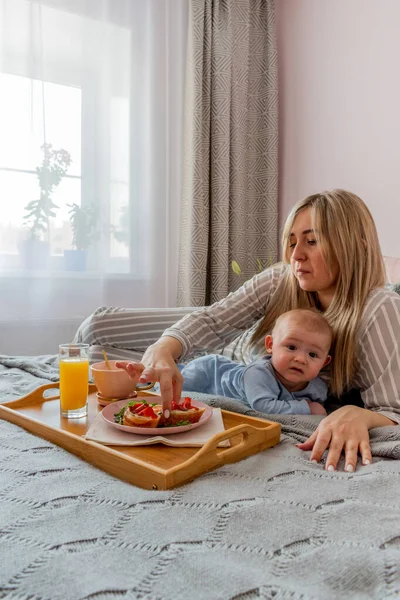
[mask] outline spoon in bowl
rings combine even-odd
[[[112,370],[110,363],[107,356],[106,352],[102,349],[101,351],[103,355],[106,365],[107,369]]]

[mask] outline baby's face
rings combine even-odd
[[[274,332],[272,347],[272,364],[282,383],[287,387],[296,387],[317,377],[320,371],[329,361],[328,355],[330,342],[326,333],[311,332],[295,323],[288,320],[282,323]]]

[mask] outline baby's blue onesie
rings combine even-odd
[[[310,414],[310,409],[306,400],[323,403],[327,396],[327,384],[319,377],[315,378],[301,391],[289,392],[276,377],[271,362],[271,356],[267,355],[247,365],[235,362],[223,356],[213,354],[200,357],[180,367],[184,380],[183,387],[184,391],[198,392],[219,395],[240,400],[256,410],[269,414]]]

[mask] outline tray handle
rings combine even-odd
[[[32,399],[34,397],[38,398],[38,395],[40,395],[44,398],[43,394],[46,390],[53,389],[58,389],[59,387],[59,382],[53,382],[51,383],[42,385],[42,386],[36,388],[26,395],[25,396],[20,398],[19,400],[24,400],[24,401]],[[47,396],[46,399],[53,397],[55,398],[59,395],[56,395],[52,396]]]
[[[175,472],[188,470],[195,464],[197,469],[204,467],[210,468],[230,462],[234,462],[248,455],[248,446],[259,449],[265,444],[265,428],[257,428],[248,424],[240,424],[230,429],[217,434],[210,439],[198,452],[186,461],[169,471],[170,476]],[[242,435],[241,441],[234,446],[227,448],[218,447],[219,443],[238,435]]]
[[[248,424],[240,424],[226,431],[217,434],[210,439],[197,454],[197,456],[213,451],[220,457],[224,459],[228,457],[235,458],[237,454],[241,452],[251,443],[251,445],[257,444],[258,442],[262,443],[265,439],[265,428],[257,428]],[[242,435],[241,441],[235,446],[226,448],[222,447],[218,447],[218,444],[238,435]]]
[[[59,397],[59,391],[53,395],[44,397],[44,391],[51,389],[59,389],[59,381],[45,384],[36,388],[26,395],[16,400],[12,400],[8,402],[3,403],[4,406],[8,406],[10,405],[14,407],[38,400],[38,397],[45,400],[50,400],[55,399]],[[89,394],[96,390],[94,384],[89,383]]]

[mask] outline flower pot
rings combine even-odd
[[[44,270],[48,268],[50,253],[50,246],[48,242],[36,240],[24,240],[19,245],[19,249],[21,261],[21,268],[28,270]]]
[[[64,250],[64,264],[65,270],[74,271],[82,271],[86,270],[87,250],[78,250],[74,249],[72,250]]]

